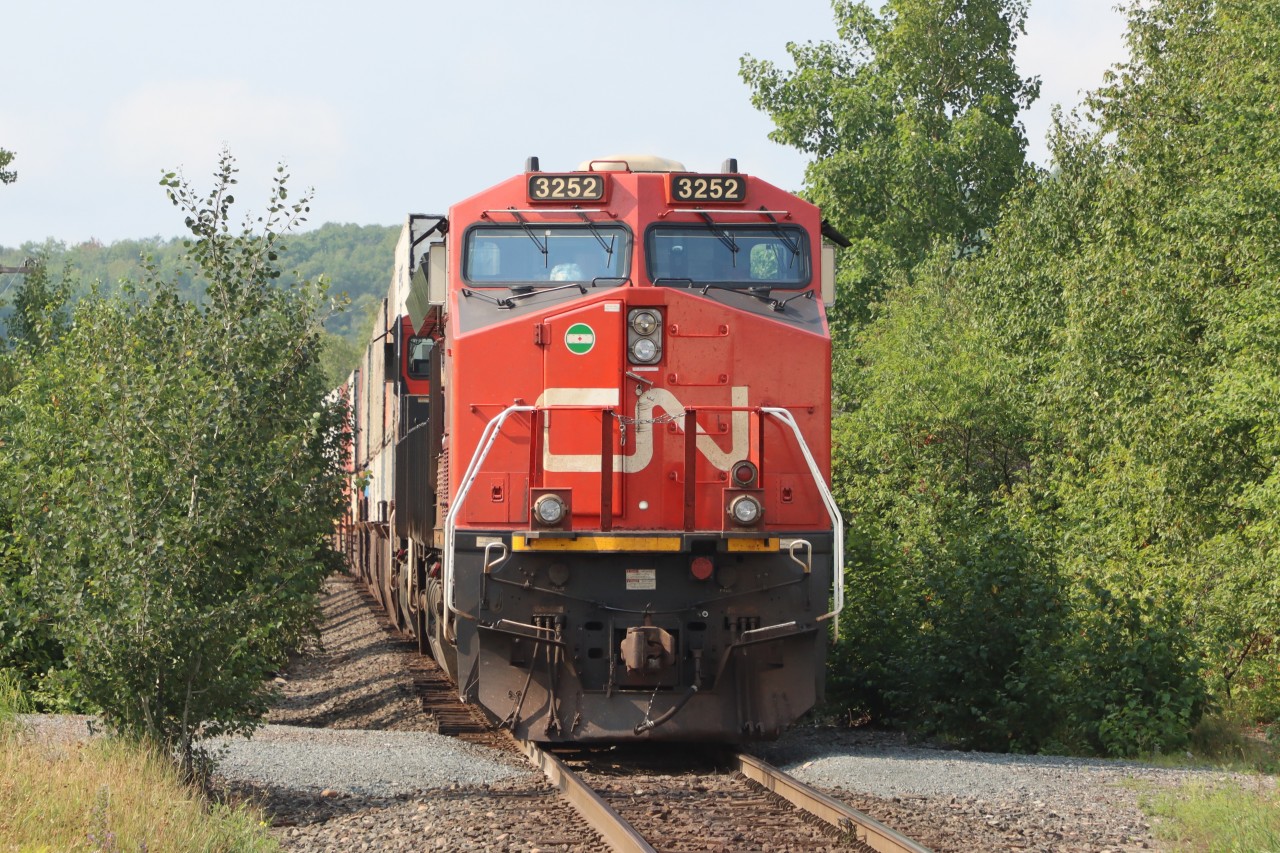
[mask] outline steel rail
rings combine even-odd
[[[530,741],[519,740],[518,745],[530,762],[539,768],[592,828],[599,834],[612,850],[622,853],[656,853],[656,849],[602,798],[555,756]]]
[[[879,853],[932,853],[929,849],[891,829],[867,815],[820,792],[748,753],[739,752],[734,755],[735,768],[749,779],[784,799],[797,808],[814,816],[843,832],[851,833],[856,841],[863,843]]]

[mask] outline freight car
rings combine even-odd
[[[341,541],[350,561],[396,623],[449,672],[462,701],[479,704],[494,721],[533,741],[601,742],[641,739],[735,741],[773,737],[821,699],[827,634],[843,601],[841,519],[830,492],[830,339],[825,310],[834,296],[834,232],[810,203],[739,170],[733,159],[711,175],[656,157],[619,156],[590,161],[569,172],[544,172],[532,157],[523,172],[451,207],[446,215],[409,215],[399,239],[391,287],[362,363],[344,387],[354,416],[351,503]]]

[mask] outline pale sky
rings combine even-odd
[[[641,2],[403,0],[274,0],[168,3],[139,0],[7,0],[0,8],[0,147],[14,152],[18,182],[0,188],[0,247],[53,238],[70,243],[182,235],[182,216],[166,199],[158,182],[163,171],[176,168],[205,192],[224,144],[240,163],[238,214],[263,211],[276,163],[286,163],[294,192],[315,188],[309,228],[327,222],[397,225],[407,212],[435,212],[523,169],[526,156],[538,155],[545,170],[570,170],[585,160],[620,153],[650,153],[673,158],[696,170],[716,170],[726,157],[737,157],[741,170],[793,190],[802,186],[805,156],[766,139],[772,123],[750,104],[750,91],[737,72],[743,53],[791,67],[785,44],[836,38],[829,0],[648,0]],[[1048,164],[1044,140],[1053,103],[1072,108],[1123,55],[1124,19],[1109,0],[1032,0],[1026,34],[1019,43],[1019,71],[1042,78],[1041,100],[1023,117],[1033,161]]]

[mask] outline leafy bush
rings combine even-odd
[[[1064,595],[1052,564],[1042,557],[1010,502],[1032,445],[1028,406],[1014,363],[1001,353],[952,272],[952,261],[943,254],[919,270],[915,284],[899,286],[858,340],[859,365],[847,384],[859,408],[837,420],[837,489],[845,506],[852,507],[849,542],[851,607],[841,626],[846,638],[834,658],[833,695],[863,706],[881,720],[890,719],[978,747],[1035,750],[1056,726],[1056,673],[1051,654],[1063,629]]]
[[[1280,0],[1162,0],[1130,6],[1129,57],[1088,100],[1085,114],[1056,117],[1053,172],[1032,175],[1007,198],[1000,221],[982,233],[982,253],[956,252],[953,235],[934,234],[944,252],[897,268],[853,335],[837,340],[840,399],[848,410],[837,426],[836,488],[850,518],[848,645],[834,654],[836,694],[885,718],[973,743],[1027,748],[1064,747],[1121,755],[1181,747],[1207,707],[1229,703],[1259,719],[1275,719],[1280,602],[1280,221],[1272,213],[1280,202],[1280,84],[1265,57],[1280,35]],[[825,121],[806,107],[784,116],[791,123]],[[804,57],[857,64],[858,55]],[[1018,606],[1000,600],[1011,589]]]
[[[189,257],[210,283],[203,306],[187,302],[151,268],[151,278],[115,297],[93,294],[77,303],[71,323],[57,340],[19,350],[25,366],[0,408],[6,436],[0,459],[8,486],[13,532],[9,571],[22,576],[21,600],[58,617],[46,622],[86,700],[101,708],[107,723],[175,750],[189,765],[197,736],[246,731],[256,725],[271,696],[262,678],[315,627],[317,587],[336,564],[325,542],[341,499],[343,412],[324,398],[329,388],[319,368],[322,290],[304,281],[282,286],[277,265],[279,232],[305,213],[307,201],[289,202],[284,172],[279,173],[259,234],[248,225],[237,234],[229,223],[236,169],[224,153],[211,192],[201,199],[175,174],[162,182],[190,228]]]
[[[1177,600],[1161,600],[1155,596],[1114,591],[1090,578],[1081,585],[1075,610],[1079,619],[1074,641],[1064,655],[1071,729],[1089,749],[1118,757],[1175,750],[1184,747],[1207,704],[1207,695],[1192,635],[1181,616]]]

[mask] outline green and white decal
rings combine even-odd
[[[567,329],[565,336],[565,343],[570,352],[577,355],[583,355],[589,352],[595,345],[596,337],[594,330],[588,325],[584,323],[575,323]]]

